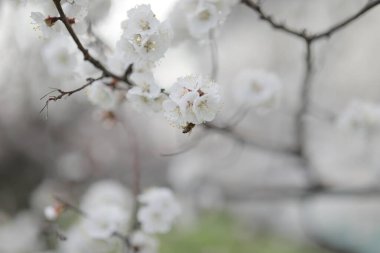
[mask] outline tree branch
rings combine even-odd
[[[44,99],[48,96],[50,97],[46,100],[45,105],[41,110],[40,113],[41,113],[46,109],[47,109],[50,102],[53,101],[57,101],[63,99],[64,97],[68,97],[76,93],[81,91],[96,81],[100,80],[104,78],[104,76],[102,76],[98,78],[89,78],[87,79],[87,83],[76,89],[68,91],[64,91],[60,89],[56,88],[52,89],[54,90],[41,97],[40,100]],[[55,96],[51,95],[51,94],[58,91],[59,95]]]
[[[380,4],[380,0],[371,1],[369,2],[357,12],[353,15],[338,23],[334,25],[322,32],[314,34],[310,34],[306,29],[299,30],[289,27],[285,24],[274,20],[271,15],[265,13],[262,9],[260,4],[255,2],[252,0],[241,0],[241,3],[246,5],[248,7],[257,12],[260,18],[268,23],[274,28],[300,38],[306,41],[310,41],[311,42],[316,41],[323,38],[328,38],[336,32],[344,28],[351,23],[372,9],[376,6]]]
[[[260,143],[253,140],[247,140],[247,138],[240,134],[236,132],[233,128],[234,127],[226,126],[218,126],[212,123],[204,123],[203,126],[205,130],[207,130],[222,133],[220,134],[225,134],[229,137],[233,138],[234,140],[243,144],[263,150],[268,152],[275,153],[283,155],[293,155],[291,156],[297,155],[297,149],[279,147],[275,146],[271,146]]]
[[[106,77],[111,77],[117,80],[122,81],[126,83],[130,86],[134,86],[129,82],[128,77],[123,76],[119,76],[115,74],[106,68],[101,62],[96,59],[90,54],[88,49],[85,48],[76,34],[71,25],[68,18],[66,16],[61,5],[60,0],[52,0],[54,3],[59,14],[59,19],[64,25],[77,46],[78,48],[82,53],[85,61],[89,61],[94,67],[102,71],[103,75]]]

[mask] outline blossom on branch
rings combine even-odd
[[[220,108],[221,100],[219,85],[210,80],[200,76],[187,76],[178,79],[176,83],[169,89],[169,98],[163,102],[164,115],[170,122],[176,126],[184,128],[189,124],[193,124],[196,125],[211,121],[215,118],[216,114]]]
[[[33,0],[44,12],[32,12],[31,16],[35,30],[40,30],[44,39],[52,38],[54,35],[62,33],[64,31],[62,22],[58,22],[60,21],[59,14],[54,6],[53,1],[41,0]],[[66,15],[75,32],[79,34],[84,34],[87,30],[87,25],[86,18],[88,14],[88,0],[75,0],[71,1],[67,0],[63,0],[61,3],[62,8]]]
[[[131,75],[131,79],[136,85],[128,91],[127,95],[127,99],[132,105],[135,109],[141,112],[159,112],[162,108],[162,103],[166,96],[161,93],[161,88],[157,85],[155,81],[152,73],[147,71],[143,72],[136,72]]]

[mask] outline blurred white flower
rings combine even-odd
[[[143,66],[149,66],[153,64],[158,60],[163,57],[170,45],[172,34],[171,28],[167,22],[160,23],[155,17],[150,8],[150,5],[139,5],[128,12],[128,19],[122,22],[123,33],[121,38],[117,44],[117,51],[128,64],[132,62],[138,67]]]
[[[113,205],[118,206],[126,210],[132,210],[133,205],[132,196],[130,192],[124,186],[117,182],[110,180],[104,180],[95,183],[91,185],[91,186],[87,191],[82,198],[81,207],[86,213],[89,210],[95,209],[99,206],[104,206]]]
[[[121,206],[104,204],[105,205],[100,205],[96,208],[91,209],[86,212],[87,217],[83,221],[83,229],[89,234],[91,238],[98,239],[106,239],[111,237],[117,232],[122,234],[126,232],[128,228],[129,218],[130,213],[126,210],[122,209]]]
[[[177,2],[173,9],[169,15],[169,19],[174,31],[175,39],[178,42],[190,36],[197,39],[203,39],[208,38],[210,31],[217,29],[221,25],[222,25],[229,14],[233,6],[239,2],[236,0],[182,0]]]
[[[160,22],[152,11],[150,5],[141,5],[129,10],[127,13],[128,19],[123,21],[121,25],[123,30],[123,36],[127,38],[133,38],[137,33],[144,39],[157,32],[160,26]]]
[[[218,18],[219,13],[215,5],[207,2],[202,2],[204,3],[199,2],[199,3],[195,10],[189,13],[186,18],[187,18],[188,28],[191,35],[196,38],[200,38],[208,34],[210,30],[217,26],[219,21]]]
[[[125,250],[124,242],[118,238],[114,237],[100,240],[101,239],[95,239],[90,236],[84,228],[83,230],[83,224],[79,224],[75,225],[66,233],[67,240],[60,242],[58,252],[67,253],[73,252],[84,253],[99,253],[120,252],[124,252]]]
[[[40,233],[40,227],[38,222],[35,217],[28,213],[19,213],[13,220],[6,223],[0,226],[0,253],[17,253],[36,252],[40,252],[41,248],[39,237]]]
[[[110,87],[113,82],[113,78],[103,78],[105,79],[98,80],[92,83],[86,90],[89,101],[96,105],[105,110],[113,110],[117,108],[123,101],[124,97],[124,92],[117,90],[113,89],[115,88]]]
[[[41,34],[42,38],[46,39],[50,38],[55,34],[59,33],[62,29],[62,24],[58,23],[55,20],[54,24],[52,23],[54,20],[47,18],[43,13],[39,12],[32,12],[30,17],[33,21],[32,23],[34,30],[39,31],[41,31]]]
[[[133,248],[139,248],[138,252],[141,253],[154,253],[158,252],[158,243],[156,239],[148,235],[141,231],[135,231],[130,237],[130,242]],[[134,251],[130,252],[134,253]]]
[[[162,103],[165,97],[161,92],[161,88],[157,85],[151,72],[143,71],[145,72],[135,72],[131,75],[131,79],[136,85],[127,92],[127,98],[135,109],[141,112],[149,112],[151,111],[156,112],[160,111],[162,107]]]
[[[281,94],[281,90],[282,84],[278,77],[273,73],[262,70],[244,70],[240,72],[235,80],[235,84],[233,87],[233,91],[235,99],[238,103],[242,103],[244,106],[253,107],[260,113],[265,113],[270,111],[276,108],[280,102]]]
[[[378,130],[380,127],[380,104],[377,104],[365,101],[361,101],[357,100],[350,103],[337,120],[337,126],[345,129],[364,130]]]
[[[53,77],[66,77],[72,75],[74,69],[75,69],[77,62],[75,53],[71,52],[70,48],[68,46],[68,38],[63,36],[58,36],[48,42],[42,49],[42,57],[49,72]]]
[[[169,89],[169,99],[164,102],[163,107],[166,118],[176,126],[183,127],[190,123],[195,124],[200,124],[206,122],[211,121],[215,118],[216,114],[220,107],[221,99],[219,87],[215,82],[200,76],[187,76],[178,79],[176,83]]]
[[[140,195],[138,199],[142,206],[139,210],[137,216],[140,223],[143,231],[150,234],[155,233],[167,233],[172,228],[173,223],[180,213],[180,207],[171,190],[164,188],[153,188],[148,190],[144,193]]]

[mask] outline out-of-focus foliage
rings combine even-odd
[[[311,246],[300,245],[291,241],[273,237],[269,235],[255,235],[243,226],[227,215],[226,214],[205,214],[192,228],[182,230],[178,230],[164,236],[161,241],[160,253],[178,253],[176,252],[186,253],[255,253],[253,252],[262,253],[326,253]]]

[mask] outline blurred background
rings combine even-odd
[[[31,7],[12,0],[0,0],[0,244],[20,244],[17,231],[9,229],[9,223],[26,213],[34,218],[28,223],[17,228],[22,231],[41,222],[41,210],[50,203],[55,193],[76,202],[91,183],[104,179],[110,179],[132,186],[132,168],[137,161],[140,167],[143,188],[154,186],[170,186],[181,200],[184,209],[177,231],[162,238],[161,252],[226,253],[235,252],[286,253],[315,252],[380,253],[380,194],[317,194],[304,199],[296,190],[308,186],[302,162],[297,156],[249,145],[242,145],[229,135],[222,132],[197,129],[187,136],[169,125],[162,115],[144,115],[125,105],[115,113],[123,123],[112,127],[99,120],[99,112],[88,102],[83,92],[49,105],[49,118],[41,111],[45,101],[39,99],[49,91],[49,87],[69,89],[79,86],[77,82],[64,82],[50,74],[41,53],[45,43],[33,29],[30,17]],[[378,6],[330,38],[316,42],[313,46],[312,104],[314,108],[323,109],[323,115],[318,113],[307,118],[308,124],[307,150],[310,163],[330,189],[353,191],[375,187],[380,183],[379,132],[367,133],[341,130],[326,113],[334,118],[342,112],[350,102],[357,99],[377,103],[380,98],[380,74],[378,60],[380,56],[380,8]],[[266,146],[286,149],[295,146],[295,117],[300,101],[299,91],[304,73],[304,43],[296,38],[272,28],[244,5],[236,5],[217,37],[219,57],[219,83],[226,89],[226,100],[216,122],[225,122],[239,109],[229,102],[229,93],[236,85],[234,80],[239,71],[246,68],[263,69],[276,73],[283,84],[281,106],[273,112],[263,115],[250,111],[234,130],[247,141],[253,140]],[[358,11],[368,1],[362,0],[262,0],[263,9],[277,20],[297,29],[315,32],[321,31]],[[211,68],[210,49],[205,43],[188,41],[171,47],[154,71],[156,79],[162,87],[168,87],[180,76],[193,73],[208,74]],[[113,48],[121,33],[120,22],[126,18],[126,11],[137,4],[149,3],[161,21],[166,18],[175,1],[112,0],[108,15],[93,25],[93,32]],[[29,239],[41,251],[26,251],[20,247],[10,247],[6,253],[43,252],[43,247],[37,239]],[[281,189],[295,189],[296,194],[281,195]],[[265,189],[273,189],[280,189],[267,196]]]

